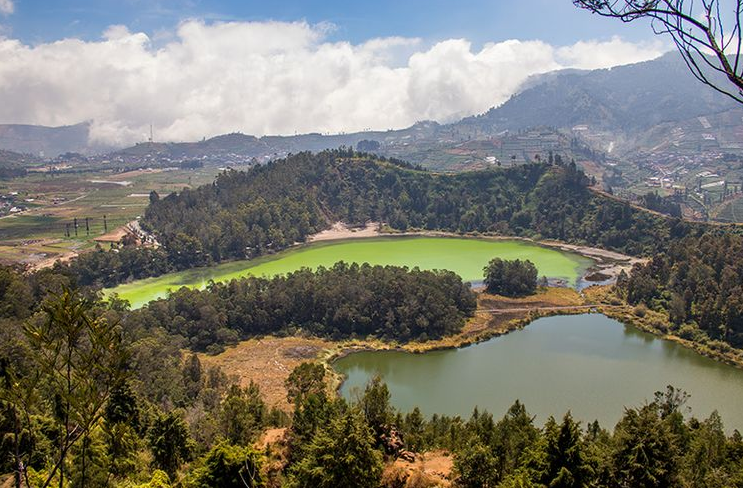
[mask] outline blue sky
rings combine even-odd
[[[241,1],[237,0],[13,0],[14,12],[1,19],[7,35],[31,45],[69,37],[97,40],[108,25],[124,24],[132,31],[142,31],[152,36],[160,32],[172,30],[183,20],[191,18],[226,21],[305,20],[310,23],[330,22],[337,27],[328,39],[358,43],[371,38],[394,36],[418,37],[429,43],[448,38],[467,38],[476,45],[508,39],[539,39],[554,45],[568,45],[580,40],[606,39],[618,34],[630,41],[648,40],[654,36],[645,25],[627,25],[594,16],[573,6],[571,0],[447,0],[378,0],[371,2],[340,0]]]

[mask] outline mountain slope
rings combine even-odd
[[[88,153],[92,148],[89,143],[89,135],[90,123],[81,123],[76,125],[57,127],[50,127],[34,125],[8,124],[0,125],[0,148],[20,153],[25,153],[48,157],[53,157],[64,153],[73,152]]]
[[[577,125],[587,125],[593,130],[602,130],[635,138],[654,126],[720,113],[738,107],[728,98],[702,85],[690,74],[678,53],[669,53],[655,60],[608,69],[588,71],[568,70],[548,73],[528,79],[520,91],[505,103],[481,115],[469,117],[453,124],[441,125],[435,122],[420,122],[406,129],[331,135],[311,134],[257,137],[236,133],[222,135],[198,142],[140,144],[118,151],[113,155],[126,159],[151,155],[157,158],[215,158],[220,164],[229,161],[231,155],[271,159],[307,150],[316,152],[341,146],[355,147],[362,140],[378,141],[380,154],[411,159],[418,162],[421,148],[440,152],[471,139],[486,139],[503,132],[536,127],[572,128]],[[21,152],[53,156],[66,152],[96,152],[88,141],[89,124],[56,128],[15,125],[0,125],[0,148]]]
[[[736,104],[728,98],[700,84],[689,72],[678,53],[669,53],[655,60],[607,69],[580,72],[572,71],[548,74],[541,83],[539,79],[530,81],[531,87],[522,91],[502,105],[479,116],[464,119],[458,124],[464,126],[477,126],[482,130],[494,132],[521,129],[540,125],[567,128],[584,124],[599,129],[629,132],[639,131],[658,124],[716,113],[733,108]]]

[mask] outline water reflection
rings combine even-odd
[[[437,413],[468,416],[476,404],[500,416],[518,398],[543,422],[550,414],[557,417],[570,410],[583,421],[597,420],[610,428],[620,418],[624,406],[639,405],[670,384],[691,393],[690,405],[697,417],[706,417],[716,408],[730,428],[743,429],[743,416],[739,407],[743,402],[743,371],[706,358],[673,342],[660,340],[651,335],[598,314],[540,318],[522,331],[459,350],[440,351],[419,355],[396,352],[369,352],[354,354],[338,361],[335,368],[349,376],[341,390],[345,396],[355,387],[361,388],[375,374],[381,375],[390,388],[393,404],[406,411],[417,405],[427,414]]]

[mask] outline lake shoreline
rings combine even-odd
[[[581,244],[575,244],[549,239],[536,240],[528,237],[476,232],[469,232],[463,233],[432,230],[420,230],[402,231],[393,229],[381,222],[370,222],[363,227],[353,228],[339,220],[328,229],[309,236],[305,243],[299,243],[287,249],[299,247],[316,242],[330,242],[379,237],[409,237],[422,236],[426,237],[469,238],[498,241],[509,240],[520,241],[548,248],[576,254],[595,262],[578,280],[583,280],[593,274],[600,273],[608,276],[608,280],[602,280],[602,284],[615,281],[622,271],[629,273],[635,264],[644,264],[649,259],[635,257],[617,252]]]
[[[458,334],[424,342],[411,341],[406,343],[387,342],[380,339],[358,339],[332,340],[298,334],[290,337],[267,336],[247,339],[228,347],[225,351],[215,356],[200,354],[205,364],[220,365],[227,374],[236,376],[246,386],[254,379],[263,390],[271,392],[271,403],[284,408],[292,408],[285,400],[284,382],[299,357],[304,361],[317,361],[325,366],[329,391],[338,393],[345,378],[333,366],[335,362],[354,353],[387,351],[407,353],[417,355],[429,352],[466,348],[524,329],[538,319],[562,315],[600,314],[663,340],[676,343],[691,351],[723,364],[743,369],[743,360],[734,360],[723,355],[713,354],[703,346],[646,326],[631,317],[632,307],[624,303],[613,304],[612,286],[594,286],[580,293],[573,289],[551,287],[540,289],[539,293],[530,297],[511,299],[478,293],[478,311]],[[482,309],[503,307],[498,313],[490,313]],[[552,306],[552,310],[543,309],[548,303]],[[524,310],[530,306],[533,310]]]
[[[600,285],[590,288],[590,294],[595,300],[585,299],[597,303],[587,303],[569,308],[556,308],[552,310],[540,310],[536,307],[532,310],[522,312],[524,316],[511,319],[488,328],[476,336],[466,337],[461,333],[441,339],[422,343],[414,341],[402,344],[392,344],[381,341],[360,341],[350,346],[339,343],[340,348],[334,348],[331,353],[323,358],[322,362],[331,375],[331,387],[338,393],[345,379],[342,374],[334,369],[333,363],[354,353],[387,351],[402,352],[412,354],[422,354],[430,352],[465,348],[486,342],[494,338],[501,337],[516,331],[522,330],[537,320],[542,318],[565,315],[580,315],[588,313],[600,314],[643,332],[650,334],[659,339],[675,343],[702,356],[738,369],[743,369],[743,350],[730,347],[729,351],[717,351],[704,344],[664,332],[633,313],[633,307],[626,303],[617,304],[601,303],[611,293],[613,286]],[[659,317],[652,317],[657,321]]]
[[[540,241],[522,237],[475,233],[459,233],[417,230],[406,232],[379,231],[377,223],[358,231],[353,231],[342,225],[335,225],[336,233],[327,231],[322,239],[314,240],[312,235],[307,242],[296,243],[288,248],[274,253],[266,254],[250,259],[230,260],[209,266],[193,268],[128,282],[102,290],[104,297],[111,293],[117,293],[126,299],[133,294],[132,289],[151,286],[162,288],[154,298],[131,300],[132,308],[138,308],[166,293],[166,289],[174,290],[184,286],[203,288],[212,278],[216,281],[228,281],[242,276],[229,276],[252,269],[298,252],[314,252],[323,247],[347,243],[372,242],[377,239],[386,240],[410,238],[433,238],[470,240],[484,242],[512,242],[516,244],[529,245],[575,257],[570,259],[584,260],[586,264],[577,269],[577,275],[573,281],[560,278],[550,281],[550,286],[576,286],[579,290],[595,284],[613,284],[622,271],[630,272],[633,265],[644,260],[606,250],[554,241]],[[227,275],[225,279],[213,276],[221,274]],[[368,234],[375,231],[375,235]],[[547,272],[548,277],[553,275]]]
[[[337,350],[335,356],[324,358],[330,374],[329,381],[336,394],[346,398],[363,392],[365,383],[378,372],[388,382],[392,395],[399,395],[397,407],[404,410],[409,409],[417,402],[428,406],[428,413],[467,416],[443,393],[451,383],[454,395],[464,395],[457,386],[456,373],[461,365],[463,374],[472,375],[487,383],[491,377],[496,393],[487,393],[474,403],[481,408],[499,411],[506,407],[499,404],[505,394],[509,399],[521,398],[518,383],[505,378],[512,378],[509,368],[526,371],[525,377],[535,381],[552,377],[554,371],[561,371],[554,379],[571,378],[571,366],[552,368],[550,361],[559,360],[570,351],[577,353],[576,358],[588,358],[588,362],[595,362],[596,370],[584,367],[573,371],[594,386],[602,377],[601,368],[606,368],[609,376],[617,377],[616,388],[610,393],[617,397],[615,406],[635,395],[630,404],[642,404],[642,394],[647,398],[669,384],[688,392],[696,399],[692,406],[695,415],[705,416],[718,407],[707,402],[707,388],[719,388],[721,379],[726,382],[729,374],[740,380],[739,368],[727,370],[731,365],[702,354],[681,341],[669,340],[647,332],[643,329],[605,314],[591,314],[579,313],[576,317],[559,319],[565,330],[553,323],[549,334],[554,341],[544,341],[545,327],[539,327],[534,334],[523,335],[519,334],[481,343],[475,348],[462,347],[462,351],[438,353],[427,358],[416,358],[414,354],[392,354],[413,352],[402,348],[382,348],[391,354],[373,354],[380,351],[371,344],[365,349]],[[646,351],[653,350],[669,359],[683,358],[679,364],[672,363],[682,369],[659,367],[657,362],[632,361],[633,355],[617,362],[615,345],[624,348],[625,344],[634,344]],[[729,401],[724,407],[727,431],[740,427],[740,416]],[[557,314],[550,313],[526,319],[508,332],[542,324],[541,319],[552,320]],[[614,339],[605,342],[601,332],[593,332],[593,324],[602,326],[607,321],[613,321],[615,329],[623,332],[613,332]],[[706,374],[711,368],[722,372],[712,382],[700,381],[696,371]],[[535,364],[533,359],[527,359],[540,351],[544,352],[544,365],[522,369],[527,364]],[[428,379],[423,371],[430,367],[435,371],[444,364],[448,370]],[[575,334],[575,327],[584,328],[580,336],[561,342],[562,334]],[[536,346],[532,352],[519,353],[528,343]],[[584,383],[567,380],[573,388]],[[488,402],[489,395],[496,399],[496,407]],[[532,398],[526,405],[541,405]],[[586,420],[597,418],[584,413],[582,417]],[[368,353],[348,359],[356,353],[364,351]],[[549,410],[549,404],[542,403],[540,408]],[[555,413],[542,411],[537,413],[543,416]],[[697,368],[694,374],[684,368]],[[582,390],[577,395],[592,395]],[[626,389],[628,397],[620,393]],[[628,368],[625,373],[616,373]]]
[[[701,355],[727,365],[735,367],[739,369],[743,369],[743,350],[734,348],[730,345],[728,351],[720,351],[713,349],[707,344],[683,338],[676,335],[667,333],[648,323],[633,313],[629,310],[615,309],[613,310],[600,312],[608,317],[634,327],[642,331],[650,334],[663,340],[674,342]],[[631,308],[628,304],[626,308]]]
[[[492,257],[501,256],[507,259],[531,259],[544,275],[553,278],[549,283],[581,288],[585,286],[584,276],[596,273],[597,266],[612,266],[572,251],[567,251],[521,239],[451,234],[431,235],[412,233],[408,235],[389,234],[373,237],[333,240],[301,244],[279,252],[247,260],[228,261],[215,265],[191,269],[133,281],[103,290],[104,296],[116,292],[121,298],[129,300],[132,308],[138,308],[150,301],[166,296],[168,290],[176,290],[183,286],[199,289],[204,288],[211,281],[224,282],[249,276],[270,276],[289,273],[304,267],[315,268],[319,266],[330,267],[338,261],[416,267],[423,269],[448,269],[459,275],[464,281],[476,284],[482,279],[482,268]]]
[[[412,341],[401,343],[386,342],[380,339],[369,340],[337,341],[337,346],[326,351],[320,359],[330,376],[331,388],[338,393],[346,378],[333,367],[333,363],[351,354],[362,352],[380,352],[384,351],[401,352],[412,354],[422,354],[431,352],[467,348],[523,329],[538,319],[552,316],[575,315],[600,312],[601,304],[586,303],[584,298],[576,290],[559,287],[548,287],[531,296],[515,299],[478,293],[478,308],[487,303],[482,297],[490,297],[506,307],[494,312],[479,309],[468,322],[460,333],[445,337],[424,342]],[[536,300],[534,306],[528,307],[528,300]],[[574,303],[565,304],[570,301]]]

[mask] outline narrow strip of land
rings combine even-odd
[[[623,306],[621,305],[589,304],[584,305],[553,306],[547,307],[533,307],[511,308],[501,308],[481,309],[477,309],[475,313],[488,313],[492,314],[503,313],[514,313],[537,312],[546,312],[566,310],[577,310],[594,309],[599,307],[604,308],[618,308]]]

